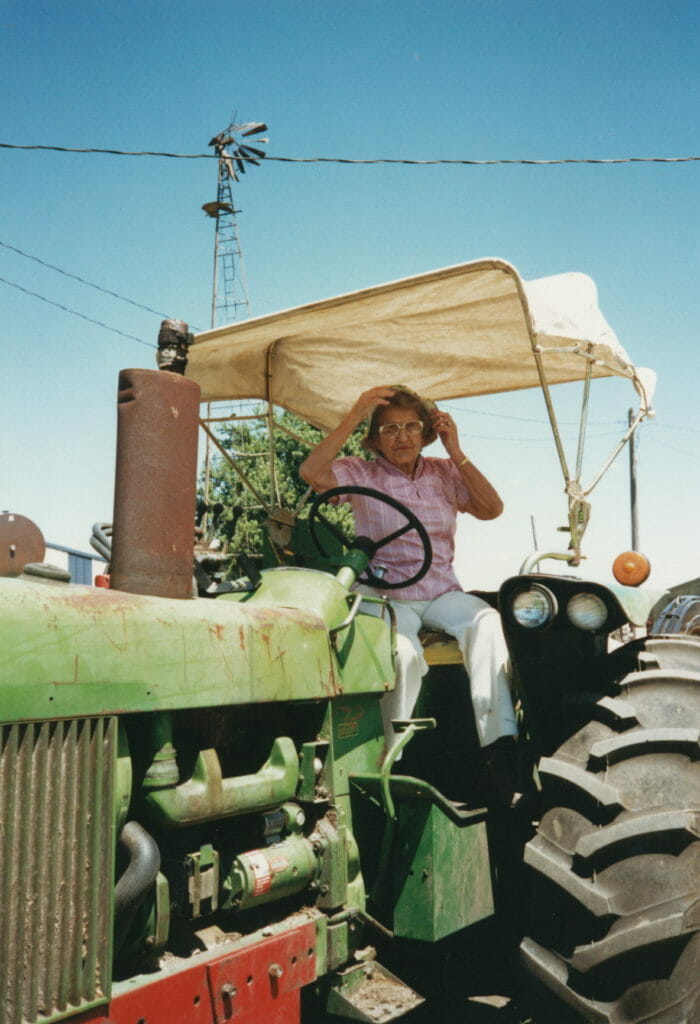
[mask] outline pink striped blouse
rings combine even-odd
[[[338,485],[354,485],[373,488],[398,500],[415,513],[425,527],[431,541],[433,552],[431,568],[423,578],[409,587],[385,592],[387,596],[409,600],[429,600],[447,592],[463,589],[454,571],[453,564],[455,549],[456,513],[465,511],[469,498],[469,492],[454,464],[448,459],[419,456],[414,479],[405,474],[379,455],[375,461],[367,461],[355,455],[334,460],[333,469]],[[377,500],[358,495],[348,495],[348,500],[352,506],[357,534],[376,540],[393,532],[406,522],[399,512]],[[374,563],[387,566],[386,579],[391,582],[409,578],[416,573],[422,561],[422,544],[416,531],[412,530],[378,551]]]

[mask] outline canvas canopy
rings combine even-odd
[[[510,263],[489,259],[451,267],[200,333],[190,348],[186,375],[201,384],[203,401],[259,398],[294,412],[322,430],[331,430],[365,388],[379,384],[403,384],[436,401],[538,387],[543,364],[549,385],[585,378],[588,363],[594,377],[617,375],[629,378],[638,392],[642,414],[648,411],[654,380],[651,371],[636,370],[598,308],[596,285],[584,274],[570,273],[524,282]]]

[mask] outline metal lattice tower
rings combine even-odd
[[[211,327],[250,317],[250,303],[236,218],[238,212],[234,204],[232,183],[240,181],[238,175],[245,173],[246,165],[257,165],[265,155],[263,151],[237,139],[238,134],[243,139],[266,131],[266,125],[258,122],[240,124],[232,123],[210,141],[218,157],[217,200],[203,205],[202,209],[216,221],[211,319]],[[258,143],[266,143],[268,139],[259,139]]]
[[[217,157],[217,201],[205,203],[202,208],[207,215],[216,221],[211,312],[211,328],[250,317],[251,310],[236,217],[239,212],[234,205],[233,183],[239,181],[239,175],[245,174],[247,165],[257,165],[265,155],[263,150],[253,147],[243,140],[267,130],[263,122],[232,123],[211,140],[209,145],[214,147]],[[215,415],[210,404],[202,421],[207,437],[206,444],[204,486],[205,507],[208,511],[210,490],[211,444],[215,445],[241,478],[248,478],[241,467],[241,460],[247,457],[263,457],[271,461],[271,475],[274,491],[274,461],[269,451],[256,453],[232,453],[221,450],[215,432],[217,425],[242,420],[266,420],[269,432],[272,410],[268,405],[262,410],[247,403],[219,405]],[[256,501],[247,497],[241,505],[240,513],[267,507],[263,498]],[[206,530],[209,516],[207,511],[202,522]],[[258,144],[267,143],[268,139],[257,139]]]

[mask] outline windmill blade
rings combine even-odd
[[[257,134],[267,130],[267,125],[260,122],[252,122],[239,126],[239,130],[244,137]]]
[[[261,158],[265,157],[265,152],[261,150],[251,146],[245,145],[241,145],[239,148],[240,152],[242,152],[247,155],[252,153]]]

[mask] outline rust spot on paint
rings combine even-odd
[[[54,680],[52,685],[56,686],[79,685],[79,655],[75,654],[73,659],[74,665],[74,674],[73,679],[67,680]]]
[[[56,598],[44,605],[46,610],[54,612],[62,606],[76,609],[81,612],[92,615],[100,615],[106,610],[122,609],[127,610],[144,608],[149,603],[140,596],[112,590],[105,588],[98,588],[81,585],[68,586],[56,594]]]

